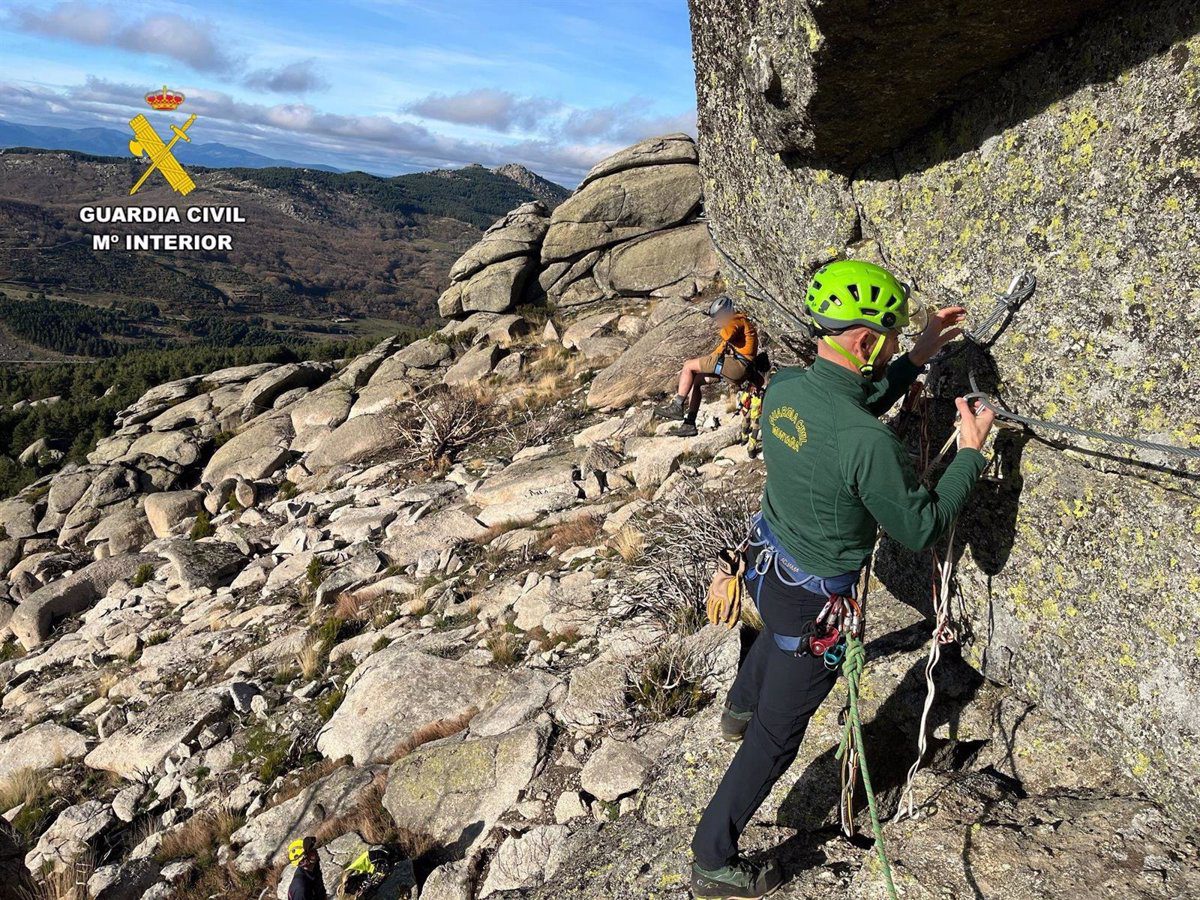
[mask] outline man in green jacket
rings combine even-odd
[[[898,438],[878,419],[904,395],[921,370],[940,348],[959,335],[966,310],[955,306],[936,313],[908,353],[897,358],[900,332],[909,321],[907,290],[889,271],[869,263],[851,260],[831,263],[814,273],[805,304],[820,333],[818,358],[811,368],[783,370],[774,377],[765,395],[762,413],[763,453],[767,470],[761,515],[756,519],[746,557],[748,581],[765,625],[743,664],[728,697],[721,726],[726,739],[743,741],[702,817],[693,840],[692,888],[696,897],[728,900],[763,897],[780,885],[783,876],[775,865],[754,866],[738,858],[737,845],[741,832],[796,756],[809,720],[838,678],[811,649],[807,635],[829,597],[853,595],[875,540],[877,525],[906,547],[918,552],[929,548],[959,515],[986,463],[980,451],[993,423],[990,410],[975,415],[962,397],[956,402],[960,413],[958,452],[933,491],[923,486]]]

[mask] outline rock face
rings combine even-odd
[[[1046,38],[1073,28],[1090,14],[1115,4],[1109,0],[1022,1],[1006,4],[1002,25],[992,4],[913,0],[879,6],[855,0],[790,0],[761,9],[731,0],[693,0],[691,7],[699,83],[714,62],[699,51],[716,52],[720,37],[735,39],[739,45],[719,48],[721,71],[730,78],[718,88],[735,94],[762,155],[791,155],[823,165],[835,162],[852,166],[892,149],[949,103],[980,83],[982,73],[1015,57]]]
[[[716,342],[716,334],[711,321],[692,305],[675,301],[664,301],[657,306],[648,321],[650,328],[630,349],[597,376],[589,389],[587,400],[590,407],[622,407],[637,399],[661,395],[676,388],[682,364],[688,359],[712,349]]]
[[[51,583],[39,589],[20,603],[14,612],[8,626],[27,649],[35,647],[48,636],[53,623],[62,617],[80,612],[98,600],[116,580],[131,578],[144,565],[152,565],[160,560],[154,554],[132,554],[124,557],[95,561],[74,574]]]
[[[548,213],[542,203],[525,204],[494,224],[479,242],[458,260],[451,271],[451,284],[439,301],[439,312],[448,318],[478,311],[504,312],[523,298],[538,300],[544,295],[556,307],[587,309],[602,301],[624,298],[692,298],[709,286],[717,275],[718,263],[704,224],[696,220],[701,210],[701,188],[695,142],[683,133],[649,139],[617,153],[595,165],[571,196]],[[593,349],[596,356],[619,353],[625,345],[612,343]]]
[[[128,725],[100,743],[84,760],[89,767],[109,771],[126,778],[132,779],[156,769],[168,755],[180,745],[195,738],[206,725],[220,716],[224,706],[222,699],[211,693],[197,692],[174,696],[143,711]]]
[[[330,760],[349,755],[358,764],[387,760],[418,728],[461,715],[486,704],[493,680],[456,662],[394,646],[372,656],[369,661],[357,669],[348,686],[346,698],[321,733],[317,746]]]
[[[86,743],[82,734],[49,721],[35,726],[12,739],[0,745],[0,782],[5,780],[23,768],[39,769],[52,768],[83,757],[86,752]]]
[[[915,4],[783,3],[761,8],[728,0],[691,0],[707,213],[724,248],[786,304],[797,305],[813,267],[841,253],[882,259],[931,303],[963,302],[978,319],[1018,266],[1037,272],[1039,289],[991,352],[951,365],[944,395],[966,389],[965,361],[992,386],[1002,378],[1006,403],[1028,414],[1090,428],[1195,447],[1200,436],[1187,384],[1194,381],[1190,313],[1173,299],[1200,282],[1200,265],[1193,251],[1200,183],[1191,176],[1200,116],[1192,101],[1200,71],[1200,10],[1185,1],[1114,5],[1088,2],[1017,4],[1009,28],[992,29],[992,8],[984,4]],[[958,534],[967,548],[958,568],[978,641],[973,660],[989,677],[1010,684],[1119,757],[1151,794],[1194,820],[1200,817],[1200,771],[1194,703],[1200,676],[1190,636],[1200,632],[1195,526],[1200,510],[1179,458],[1133,456],[1123,448],[1077,441],[1082,453],[1005,439],[999,443],[1005,482],[984,484]],[[922,575],[884,546],[883,581],[897,597],[913,603]],[[874,34],[907,35],[914,52],[888,53],[856,43],[864,28]],[[980,62],[999,64],[1025,48],[1033,49],[980,82],[962,78]],[[758,316],[785,331],[793,326],[776,307],[746,298]],[[1076,23],[1087,12],[1087,23],[1037,48],[1033,44]],[[943,108],[927,131],[909,138],[912,127]],[[935,419],[947,424],[952,413],[940,404]],[[898,30],[878,29],[895,15]]]
[[[511,308],[521,297],[527,280],[536,267],[541,245],[549,224],[547,208],[539,201],[533,201],[515,209],[490,227],[479,242],[458,259],[450,271],[451,285],[439,300],[439,313],[444,316],[477,311],[503,312]]]
[[[463,848],[487,833],[499,818],[516,800],[543,764],[548,731],[543,725],[531,724],[499,737],[454,741],[428,746],[397,762],[390,771],[384,805],[395,820],[434,836],[446,846]]]

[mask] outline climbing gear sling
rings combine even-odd
[[[741,436],[747,447],[749,458],[755,458],[761,446],[761,420],[762,402],[764,390],[753,383],[745,383],[736,396],[737,407],[742,421],[741,428]]]

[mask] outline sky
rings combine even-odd
[[[643,138],[676,131],[695,133],[695,96],[686,0],[342,0],[338,2],[157,2],[82,0],[6,3],[0,5],[0,118],[14,123],[79,128],[98,126],[127,130],[130,117],[144,111],[155,125],[198,115],[189,136],[198,142],[215,141],[275,157],[385,175],[477,163],[492,166],[515,161],[570,187],[597,161]],[[187,101],[174,114],[156,113],[144,104],[144,94],[165,84],[184,93]]]

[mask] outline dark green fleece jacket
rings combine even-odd
[[[968,448],[958,452],[932,492],[923,486],[898,438],[878,419],[905,393],[920,371],[905,355],[895,359],[880,382],[873,382],[822,358],[809,369],[787,368],[774,375],[765,396],[762,414],[763,455],[768,469],[761,509],[768,526],[804,571],[817,577],[830,577],[858,570],[865,564],[873,546],[877,523],[890,536],[912,550],[923,550],[935,543],[961,511],[986,463],[980,452]]]

